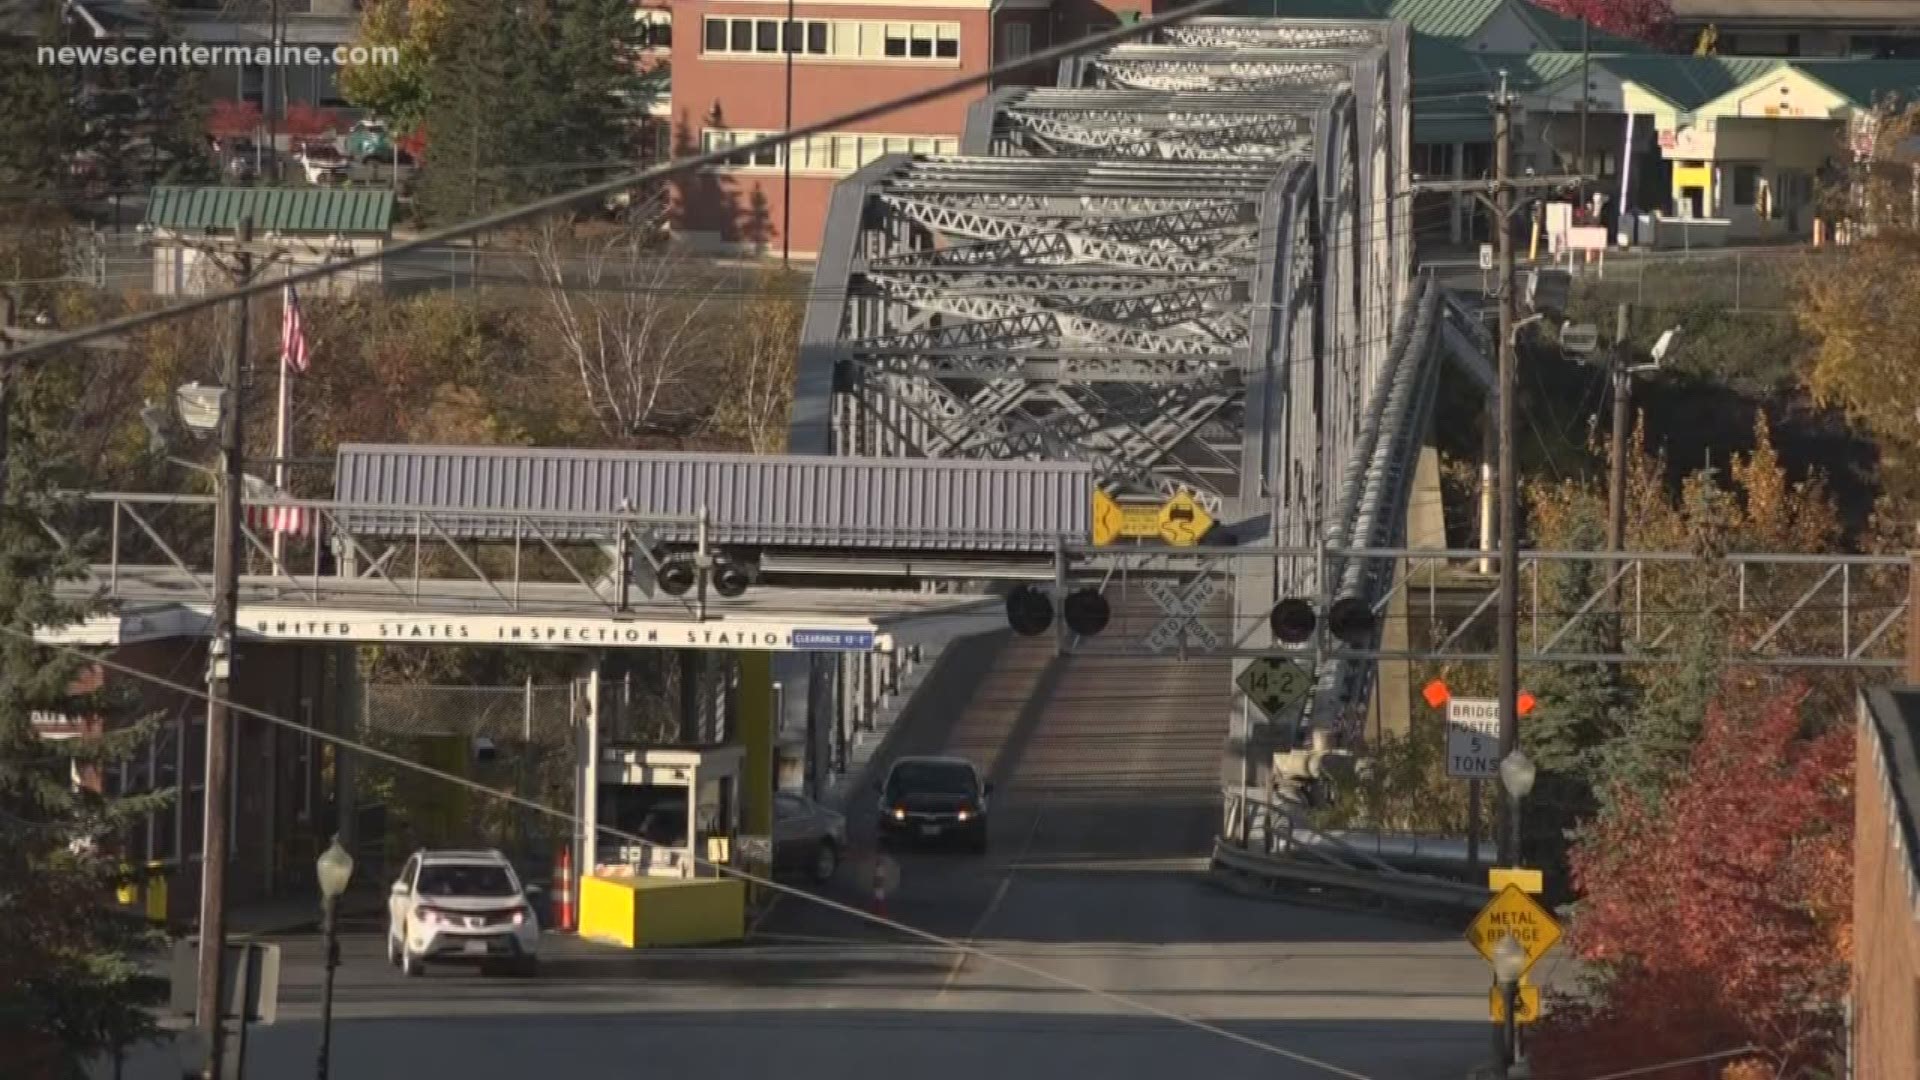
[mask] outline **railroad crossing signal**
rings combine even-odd
[[[1249,664],[1237,680],[1237,685],[1250,701],[1271,719],[1278,720],[1283,713],[1302,702],[1313,688],[1313,678],[1301,665],[1292,659],[1277,657],[1262,657]]]
[[[1481,909],[1466,932],[1467,941],[1491,964],[1494,948],[1502,936],[1511,936],[1526,951],[1527,963],[1523,975],[1560,940],[1563,931],[1549,912],[1517,885],[1509,883]]]
[[[1167,615],[1148,636],[1147,646],[1155,652],[1165,652],[1183,645],[1189,637],[1204,648],[1212,651],[1220,646],[1218,636],[1194,618],[1213,597],[1216,587],[1212,579],[1204,575],[1191,580],[1183,587],[1177,587],[1163,579],[1152,579],[1145,589]]]
[[[1096,546],[1108,546],[1121,539],[1156,539],[1173,546],[1193,546],[1215,525],[1214,519],[1187,489],[1183,489],[1161,504],[1120,503],[1105,491],[1096,489],[1093,496],[1092,539]]]

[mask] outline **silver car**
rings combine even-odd
[[[774,869],[776,873],[805,873],[818,883],[832,879],[847,844],[845,817],[795,792],[776,792],[774,796],[773,846]]]

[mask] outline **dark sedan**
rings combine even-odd
[[[877,785],[877,832],[883,842],[958,842],[975,852],[986,851],[988,834],[988,799],[992,790],[969,760],[951,757],[905,757],[895,762],[884,780]]]

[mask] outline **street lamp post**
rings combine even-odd
[[[1502,1077],[1507,1076],[1518,1057],[1517,1021],[1516,1017],[1519,999],[1519,981],[1525,969],[1527,958],[1525,950],[1512,935],[1503,935],[1493,949],[1492,960],[1497,986],[1502,996],[1503,1008],[1503,1023],[1499,1062]]]
[[[1522,865],[1520,815],[1521,804],[1533,788],[1537,773],[1536,767],[1522,749],[1516,748],[1500,764],[1499,771],[1502,784],[1510,798],[1508,818],[1509,834],[1509,850],[1513,865]]]
[[[337,908],[339,898],[347,887],[353,868],[353,860],[347,851],[342,847],[336,834],[327,850],[318,859],[316,865],[318,881],[322,896],[325,960],[321,1014],[320,1040],[316,1068],[317,1080],[330,1080],[330,1041],[334,975],[339,963],[337,932]]]

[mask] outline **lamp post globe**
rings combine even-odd
[[[346,890],[353,868],[353,859],[340,844],[336,835],[328,848],[316,861],[317,876],[322,896],[330,900],[338,898]]]
[[[1512,935],[1503,935],[1492,951],[1492,962],[1496,982],[1503,988],[1515,986],[1523,974],[1527,960],[1526,951]]]
[[[1536,766],[1522,749],[1516,748],[1503,759],[1499,767],[1501,782],[1508,794],[1516,801],[1526,798],[1533,788],[1537,774]]]

